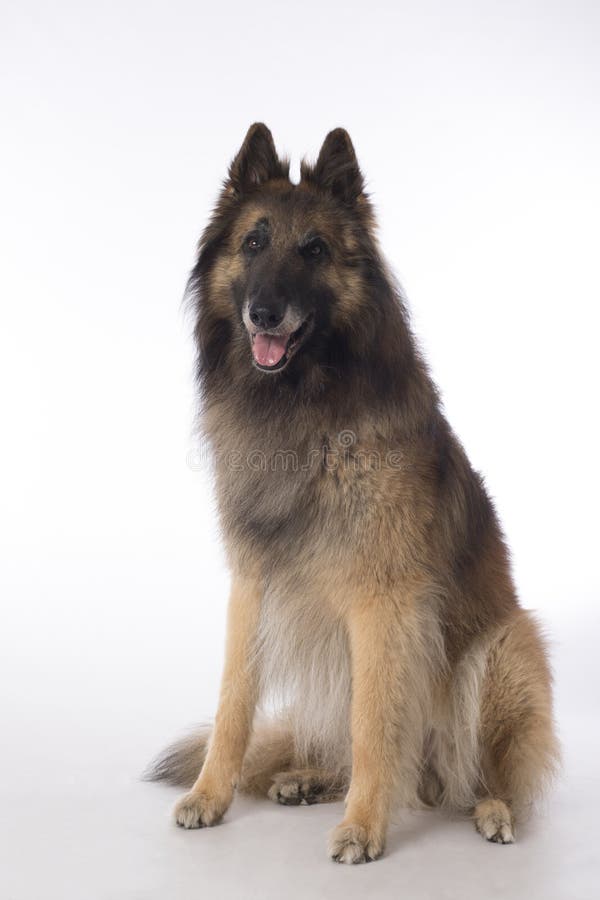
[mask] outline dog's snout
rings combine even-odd
[[[276,328],[282,321],[286,310],[282,304],[272,304],[268,305],[261,302],[255,302],[250,305],[249,310],[249,317],[254,326],[261,329],[271,329]]]

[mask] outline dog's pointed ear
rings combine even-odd
[[[235,196],[240,197],[246,192],[274,178],[288,176],[288,165],[278,157],[271,132],[264,123],[254,123],[249,129],[239,151],[230,166],[227,186]]]
[[[316,163],[312,169],[305,167],[303,171],[303,176],[316,183],[321,187],[343,202],[351,205],[355,203],[364,190],[364,181],[350,137],[346,130],[342,128],[336,128],[327,135],[321,149]]]

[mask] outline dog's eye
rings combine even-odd
[[[316,259],[324,255],[326,251],[326,246],[321,239],[315,238],[304,246],[301,251],[305,258]]]
[[[254,253],[259,251],[262,247],[262,242],[260,238],[255,235],[251,235],[246,238],[245,244],[245,248],[249,251]]]

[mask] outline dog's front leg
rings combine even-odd
[[[414,670],[413,645],[420,642],[410,610],[402,610],[393,598],[378,597],[353,604],[348,613],[348,627],[352,660],[352,692],[351,715],[352,749],[352,774],[344,820],[330,833],[329,854],[336,861],[344,863],[359,863],[378,858],[383,853],[393,794],[399,782],[416,781],[416,746],[420,727],[418,698],[412,697],[410,692],[419,691],[419,685],[411,684],[411,674]]]
[[[257,678],[252,659],[262,596],[262,586],[256,578],[234,577],[229,601],[225,664],[222,679],[219,703],[206,759],[197,780],[189,793],[180,799],[175,809],[175,822],[186,828],[197,828],[212,825],[219,821],[231,803],[235,787],[239,779],[242,763],[249,739],[256,704]]]

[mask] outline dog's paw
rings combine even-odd
[[[336,862],[347,864],[355,864],[367,862],[378,859],[382,855],[384,847],[384,842],[370,834],[364,826],[342,823],[332,831],[329,838],[328,849],[329,856]]]
[[[210,798],[207,794],[195,791],[191,791],[180,799],[177,803],[173,813],[176,824],[187,829],[193,829],[212,826],[218,823],[229,806],[229,802],[222,799]]]
[[[284,805],[299,805],[304,802],[309,805],[317,803],[332,802],[341,798],[344,792],[344,787],[339,776],[316,769],[296,770],[280,773],[273,778],[273,783],[269,789],[268,796],[272,801]]]
[[[513,819],[508,807],[503,801],[490,798],[479,803],[476,807],[474,812],[475,826],[478,832],[487,840],[491,842],[503,844],[514,843],[515,837]]]

